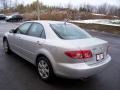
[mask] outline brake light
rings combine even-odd
[[[82,50],[78,51],[68,51],[64,53],[71,58],[77,59],[81,59],[90,58],[92,57],[92,52],[89,50]]]
[[[92,56],[92,52],[89,50],[84,50],[83,52],[82,50],[84,57],[85,58],[91,58]]]

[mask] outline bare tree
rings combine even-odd
[[[8,7],[8,0],[0,0],[0,2],[3,7],[3,9],[7,9]]]
[[[9,0],[9,5],[11,9],[12,6],[12,2],[13,1]]]
[[[2,7],[2,13],[5,13],[5,11],[8,7],[8,2],[7,1],[9,0],[0,0],[0,3]]]
[[[67,7],[65,8],[69,9],[72,9],[73,7],[71,3],[68,3]]]
[[[97,13],[103,14],[107,14],[108,9],[107,11],[108,5],[106,3],[98,7]]]
[[[71,11],[73,7],[71,3],[68,3],[67,8],[66,6],[67,10],[67,19],[71,19],[72,17],[71,16],[72,12]]]

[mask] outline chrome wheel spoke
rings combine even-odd
[[[41,60],[38,65],[38,67],[39,73],[42,78],[46,78],[49,77],[49,68],[47,63],[43,60]]]
[[[45,69],[45,72],[48,73],[49,73],[49,69]]]

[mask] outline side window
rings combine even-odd
[[[23,34],[27,34],[26,33],[30,27],[32,23],[26,23],[17,28],[17,33]]]
[[[41,35],[41,38],[47,39],[46,38],[45,32],[44,29]]]
[[[43,34],[45,34],[44,31],[44,29],[42,25],[38,23],[34,23],[31,27],[29,31],[28,30],[28,35],[37,37],[41,37],[42,35],[42,39],[45,35]]]

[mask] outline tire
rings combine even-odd
[[[8,41],[9,40],[5,39],[3,41],[3,45],[4,51],[5,53],[10,54],[11,52]]]
[[[55,77],[52,66],[49,60],[49,59],[44,56],[40,56],[39,58],[38,56],[37,63],[37,70],[40,77],[43,81],[49,82],[53,80],[54,77],[55,79],[54,75]]]

